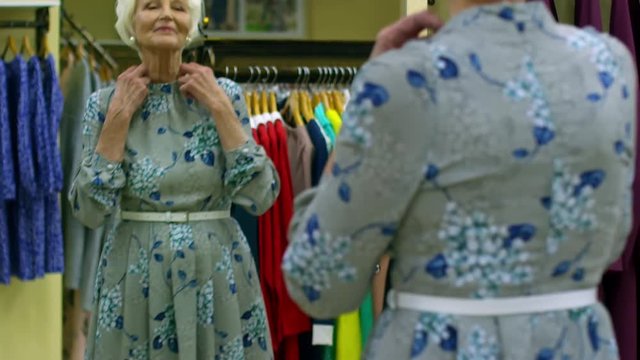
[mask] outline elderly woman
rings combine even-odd
[[[252,139],[245,104],[238,85],[226,79],[215,79],[210,69],[198,65],[181,63],[181,52],[197,33],[197,24],[201,14],[201,0],[119,0],[116,7],[118,32],[125,42],[139,51],[142,64],[124,71],[114,86],[94,93],[88,102],[84,119],[83,160],[69,195],[76,216],[89,227],[100,226],[107,218],[111,219],[98,271],[94,317],[91,326],[87,358],[99,360],[114,359],[272,359],[271,343],[259,281],[247,241],[238,225],[229,215],[230,205],[235,202],[255,214],[261,214],[271,206],[279,191],[279,182],[271,162]]]
[[[412,17],[383,32],[375,53],[401,46],[369,61],[356,80],[333,167],[320,186],[298,198],[291,242],[283,263],[289,290],[302,309],[317,317],[330,317],[357,308],[368,287],[378,259],[387,251],[392,255],[390,308],[381,316],[364,358],[375,360],[404,359],[540,359],[618,359],[616,342],[607,310],[597,302],[596,288],[606,267],[621,253],[630,227],[631,185],[634,173],[637,78],[633,61],[625,46],[607,35],[558,24],[542,2],[525,3],[488,0],[449,0],[453,17],[432,38],[400,44],[416,32],[415,24],[426,23],[427,14]]]

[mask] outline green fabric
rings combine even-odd
[[[365,297],[362,304],[360,308],[360,326],[362,349],[366,348],[367,341],[372,330],[374,325],[374,318],[373,299],[370,291]]]

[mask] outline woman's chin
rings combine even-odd
[[[166,37],[167,38],[152,39],[149,43],[142,47],[150,50],[161,51],[180,51],[184,49],[185,45],[184,43],[174,38],[170,38]]]

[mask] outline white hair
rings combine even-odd
[[[136,9],[137,0],[116,0],[116,12],[117,20],[115,26],[115,28],[122,41],[131,47],[138,49],[135,42],[130,39],[134,36],[133,22]],[[191,22],[189,36],[192,40],[199,36],[198,24],[202,15],[202,0],[187,0],[188,10],[191,18]]]

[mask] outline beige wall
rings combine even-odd
[[[561,22],[572,24],[574,23],[575,0],[555,0],[556,7]],[[603,28],[606,32],[609,28],[611,4],[612,0],[600,0],[601,6]],[[448,0],[436,0],[436,4],[430,8],[431,10],[440,15],[444,19],[449,19],[448,7],[446,1]],[[404,0],[407,12],[410,13],[425,7],[426,0]]]
[[[401,5],[403,0],[305,0],[307,19],[307,38],[314,40],[373,40],[379,29],[388,24],[398,19],[401,13]],[[83,25],[99,40],[112,40],[117,39],[117,35],[113,27],[115,22],[114,4],[116,0],[64,0],[64,6],[77,22]]]

